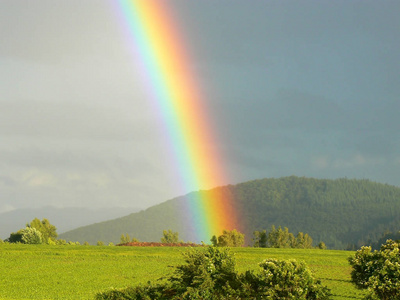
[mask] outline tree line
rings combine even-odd
[[[292,233],[291,233],[287,227],[281,228],[280,225],[277,229],[273,224],[268,234],[266,230],[258,231],[254,231],[253,236],[253,247],[270,248],[293,248],[308,249],[313,248],[313,240],[310,235],[306,233],[300,232],[296,236]],[[320,242],[318,245],[318,248],[323,249],[327,248],[324,242]]]

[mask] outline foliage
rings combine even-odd
[[[174,273],[165,284],[140,286],[119,291],[115,290],[98,294],[96,300],[109,299],[222,299],[308,299],[321,300],[329,298],[329,290],[316,280],[304,263],[293,260],[286,260],[269,259],[260,263],[261,271],[257,274],[251,270],[241,275],[236,270],[234,257],[227,248],[208,247],[205,251],[193,249],[184,254],[185,264],[177,266]]]
[[[132,238],[130,238],[129,234],[124,235],[123,233],[120,238],[120,244],[124,244],[132,242],[138,242],[140,241],[135,238],[130,239]]]
[[[355,256],[349,258],[350,265],[354,268],[351,273],[352,282],[360,289],[367,289],[370,294],[370,298],[387,299],[400,299],[400,254],[399,250],[400,244],[391,240],[387,240],[387,242],[381,246],[380,250],[371,251],[371,247],[363,247],[356,252]]]
[[[104,246],[104,242],[102,241],[97,241],[97,246]]]
[[[11,243],[20,243],[24,242],[22,240],[23,233],[22,235],[22,229],[17,232],[15,234],[14,232],[10,234],[9,238],[5,240],[8,242]]]
[[[208,247],[206,251],[193,249],[184,254],[185,264],[176,267],[175,274],[169,280],[172,284],[173,289],[177,291],[177,294],[188,298],[199,297],[209,298],[213,295],[218,295],[223,294],[233,288],[237,288],[239,283],[237,279],[237,274],[235,268],[235,261],[233,256],[228,249],[222,249],[215,247]]]
[[[385,243],[388,240],[400,241],[400,231],[392,232],[387,230],[377,242],[371,244],[371,246],[373,250],[377,250],[380,249],[381,245]]]
[[[283,231],[280,225],[278,229],[277,230],[273,224],[270,231],[268,234],[268,238],[267,238],[269,246],[273,248],[295,248],[295,244],[296,244],[295,238],[293,234],[289,232],[288,228],[286,226]]]
[[[57,236],[56,230],[55,226],[50,224],[50,223],[46,218],[41,221],[36,218],[26,225],[26,228],[22,229],[15,233],[11,233],[7,241],[11,243],[38,243],[40,234],[40,243],[53,244]],[[24,234],[26,235],[25,240],[23,240]],[[28,230],[28,228],[35,229],[33,230]]]
[[[268,299],[329,299],[330,293],[329,289],[321,284],[320,280],[316,280],[304,262],[298,262],[293,259],[285,260],[271,259],[267,259],[259,264],[262,269],[262,273],[256,274],[248,270],[241,278],[244,283],[247,298]]]
[[[221,235],[217,238],[214,236],[212,237],[211,242],[212,242],[214,246],[223,247],[239,247],[243,246],[244,242],[244,234],[243,234],[239,232],[235,229],[234,229],[230,231],[228,230],[223,230],[223,234]]]
[[[95,296],[95,300],[122,300],[126,299],[139,300],[146,300],[161,299],[167,300],[172,298],[174,294],[170,294],[168,289],[166,289],[164,285],[153,285],[149,284],[145,286],[129,287],[122,290],[114,289],[105,292],[99,293]]]
[[[168,243],[172,244],[175,243],[179,243],[179,233],[177,232],[173,232],[173,231],[169,229],[170,230],[163,230],[163,237],[161,239],[161,243]]]
[[[318,249],[322,249],[323,250],[327,249],[327,247],[325,243],[324,242],[320,242],[318,245]]]
[[[313,247],[313,242],[312,238],[306,233],[305,235],[303,232],[299,232],[296,238],[294,248],[297,248],[308,249]]]
[[[42,244],[43,240],[42,239],[42,235],[40,231],[35,228],[29,227],[24,228],[26,229],[21,230],[22,236],[22,242],[26,244]]]
[[[130,234],[123,235],[125,234],[121,234],[120,241],[121,244],[129,243],[131,240],[130,236],[128,235]]]
[[[278,248],[295,248],[308,249],[313,248],[313,241],[311,237],[307,233],[299,232],[295,238],[292,232],[291,234],[286,226],[283,230],[280,226],[277,230],[273,224],[269,233],[267,234],[266,230],[260,231],[254,231],[253,236],[253,246],[265,248],[265,247]],[[321,242],[320,245],[325,245],[325,249],[326,248],[325,244]]]
[[[256,247],[266,248],[268,240],[266,230],[262,230],[264,231],[254,231],[253,234],[254,238],[253,239],[253,246]]]
[[[41,222],[37,217],[30,222],[27,226],[28,227],[34,228],[40,232],[42,236],[43,242],[48,243],[49,240],[55,241],[58,235],[56,231],[56,227],[50,223],[48,219],[44,218]]]
[[[216,247],[218,244],[218,240],[216,236],[217,235],[213,235],[210,241],[211,241],[213,247],[214,245]]]
[[[79,246],[80,245],[79,241],[74,242],[70,241],[66,244],[68,245],[75,246]]]

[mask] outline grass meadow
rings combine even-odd
[[[173,266],[183,263],[182,253],[187,249],[179,247],[127,247],[105,246],[61,246],[10,244],[0,244],[0,299],[93,299],[96,293],[113,288],[122,288],[154,281],[161,277],[170,275],[173,271]],[[238,271],[242,272],[248,269],[257,269],[259,262],[268,257],[273,258],[304,260],[313,271],[316,277],[329,287],[333,295],[332,299],[362,299],[364,294],[353,286],[350,281],[351,268],[346,259],[354,252],[345,251],[306,249],[232,248],[237,264]]]

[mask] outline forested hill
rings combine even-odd
[[[194,241],[191,231],[185,226],[186,222],[180,222],[185,213],[182,209],[185,201],[192,201],[201,193],[231,193],[235,196],[236,205],[242,209],[243,223],[247,225],[242,230],[246,236],[247,243],[251,244],[252,235],[255,230],[268,230],[272,225],[286,227],[295,234],[299,231],[310,234],[316,244],[321,241],[325,242],[329,248],[345,249],[352,245],[360,246],[378,240],[385,231],[400,231],[400,188],[364,180],[347,179],[327,180],[291,176],[277,179],[264,179],[251,181],[235,185],[221,187],[208,191],[193,192],[187,195],[173,199],[139,212],[117,219],[79,228],[60,235],[60,238],[75,241],[95,243],[98,241],[118,243],[121,235],[126,233],[142,241],[160,241],[163,229],[171,229],[178,232],[181,239]]]

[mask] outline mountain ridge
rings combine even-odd
[[[291,176],[290,177],[258,179],[242,183],[215,188],[211,190],[194,192],[171,199],[142,211],[125,216],[117,219],[86,226],[61,234],[59,238],[95,243],[99,240],[118,243],[120,235],[126,233],[142,241],[159,241],[165,228],[178,231],[181,239],[188,241],[201,242],[194,240],[193,229],[184,225],[190,223],[182,209],[187,201],[193,201],[202,193],[212,197],[213,193],[230,192],[234,197],[236,206],[241,207],[241,217],[245,227],[240,229],[246,236],[246,245],[251,245],[252,233],[256,230],[269,230],[272,225],[286,227],[295,234],[299,231],[310,234],[316,244],[321,241],[326,243],[329,248],[345,249],[355,245],[365,244],[379,239],[386,230],[396,231],[400,226],[400,188],[385,184],[373,182],[365,179],[320,179]]]

